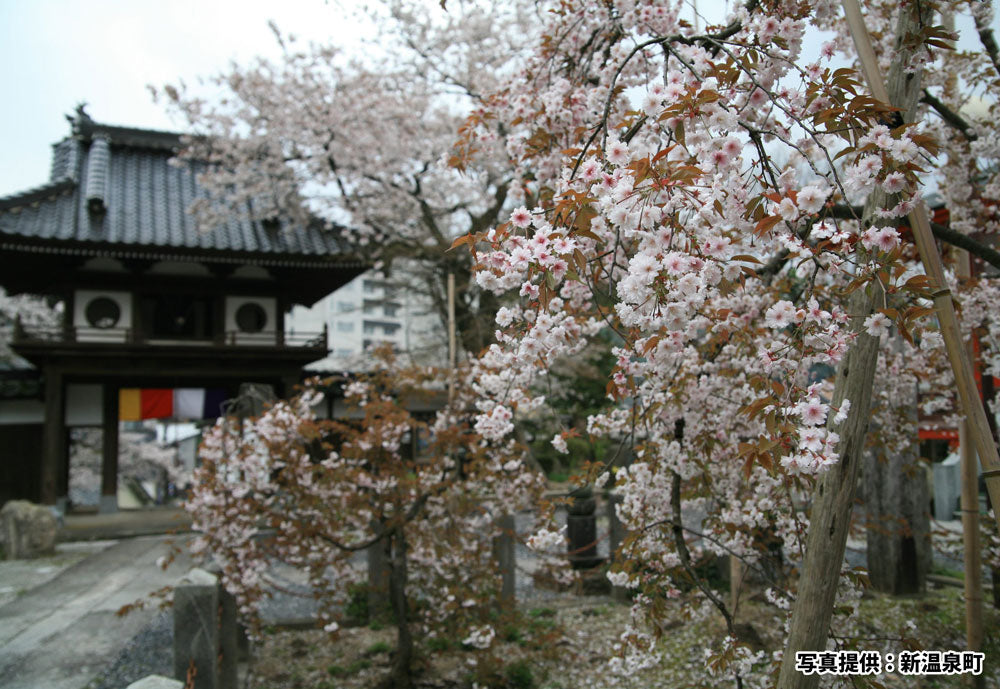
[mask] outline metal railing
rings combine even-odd
[[[16,319],[13,331],[13,344],[44,343],[60,344],[71,343],[104,344],[122,344],[179,346],[233,347],[248,346],[306,348],[327,349],[327,329],[325,325],[323,331],[265,332],[220,331],[208,337],[199,338],[160,336],[150,336],[135,328],[105,328],[90,326],[64,325],[57,326],[43,325],[25,325]]]

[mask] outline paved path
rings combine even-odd
[[[123,618],[115,616],[118,609],[180,579],[190,568],[190,561],[176,562],[165,572],[156,567],[156,560],[168,550],[164,536],[154,536],[122,540],[80,562],[0,608],[0,686],[4,689],[80,689],[88,684],[157,613],[156,607],[131,613]]]

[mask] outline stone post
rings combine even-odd
[[[574,491],[569,495],[572,499],[567,508],[567,533],[569,541],[568,548],[569,559],[573,569],[590,569],[598,565],[601,561],[597,549],[597,539],[596,500],[593,496],[593,491],[588,485]]]
[[[608,560],[612,563],[615,559],[616,553],[624,540],[625,536],[625,530],[623,525],[617,514],[617,507],[622,501],[621,495],[612,491],[605,492],[605,501],[606,513],[608,521],[608,533],[609,541]]]
[[[225,592],[216,576],[202,569],[194,568],[183,578],[174,591],[174,678],[185,680],[192,662],[195,670],[193,689],[236,689],[237,630],[235,617],[236,607],[232,596]]]
[[[616,555],[625,538],[625,529],[617,513],[617,507],[622,501],[622,496],[614,491],[606,491],[605,496],[605,505],[608,522],[608,537],[609,541],[608,552],[608,563],[613,564],[617,559]],[[616,586],[612,586],[612,596],[615,600],[622,601],[630,600],[627,588]]]
[[[961,489],[961,470],[959,454],[951,454],[943,462],[933,464],[934,518],[939,521],[951,521],[955,519],[956,512],[959,508]]]
[[[220,579],[218,588],[219,594],[219,676],[221,689],[236,689],[237,683],[237,666],[240,654],[238,643],[244,636],[237,622],[237,609],[235,597],[222,586]]]
[[[515,531],[515,521],[513,515],[505,514],[498,519],[497,523],[501,533],[493,540],[493,550],[502,579],[501,592],[501,601],[512,603],[516,600],[516,559],[514,535]]]

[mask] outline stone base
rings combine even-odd
[[[3,533],[3,540],[7,559],[30,559],[53,553],[58,530],[58,520],[50,506],[38,505],[26,501],[14,500],[6,503],[0,513],[0,527]]]
[[[98,510],[98,514],[113,514],[118,512],[119,510],[117,495],[105,495],[101,494]]]

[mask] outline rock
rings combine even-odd
[[[54,553],[58,527],[58,521],[49,507],[21,500],[14,500],[6,503],[0,513],[0,527],[3,533],[4,546],[7,559],[30,559]]]
[[[126,689],[183,689],[184,682],[174,679],[165,677],[161,675],[150,675],[129,685]]]
[[[211,572],[201,568],[195,567],[190,570],[177,584],[179,586],[215,586],[218,581],[217,576]]]

